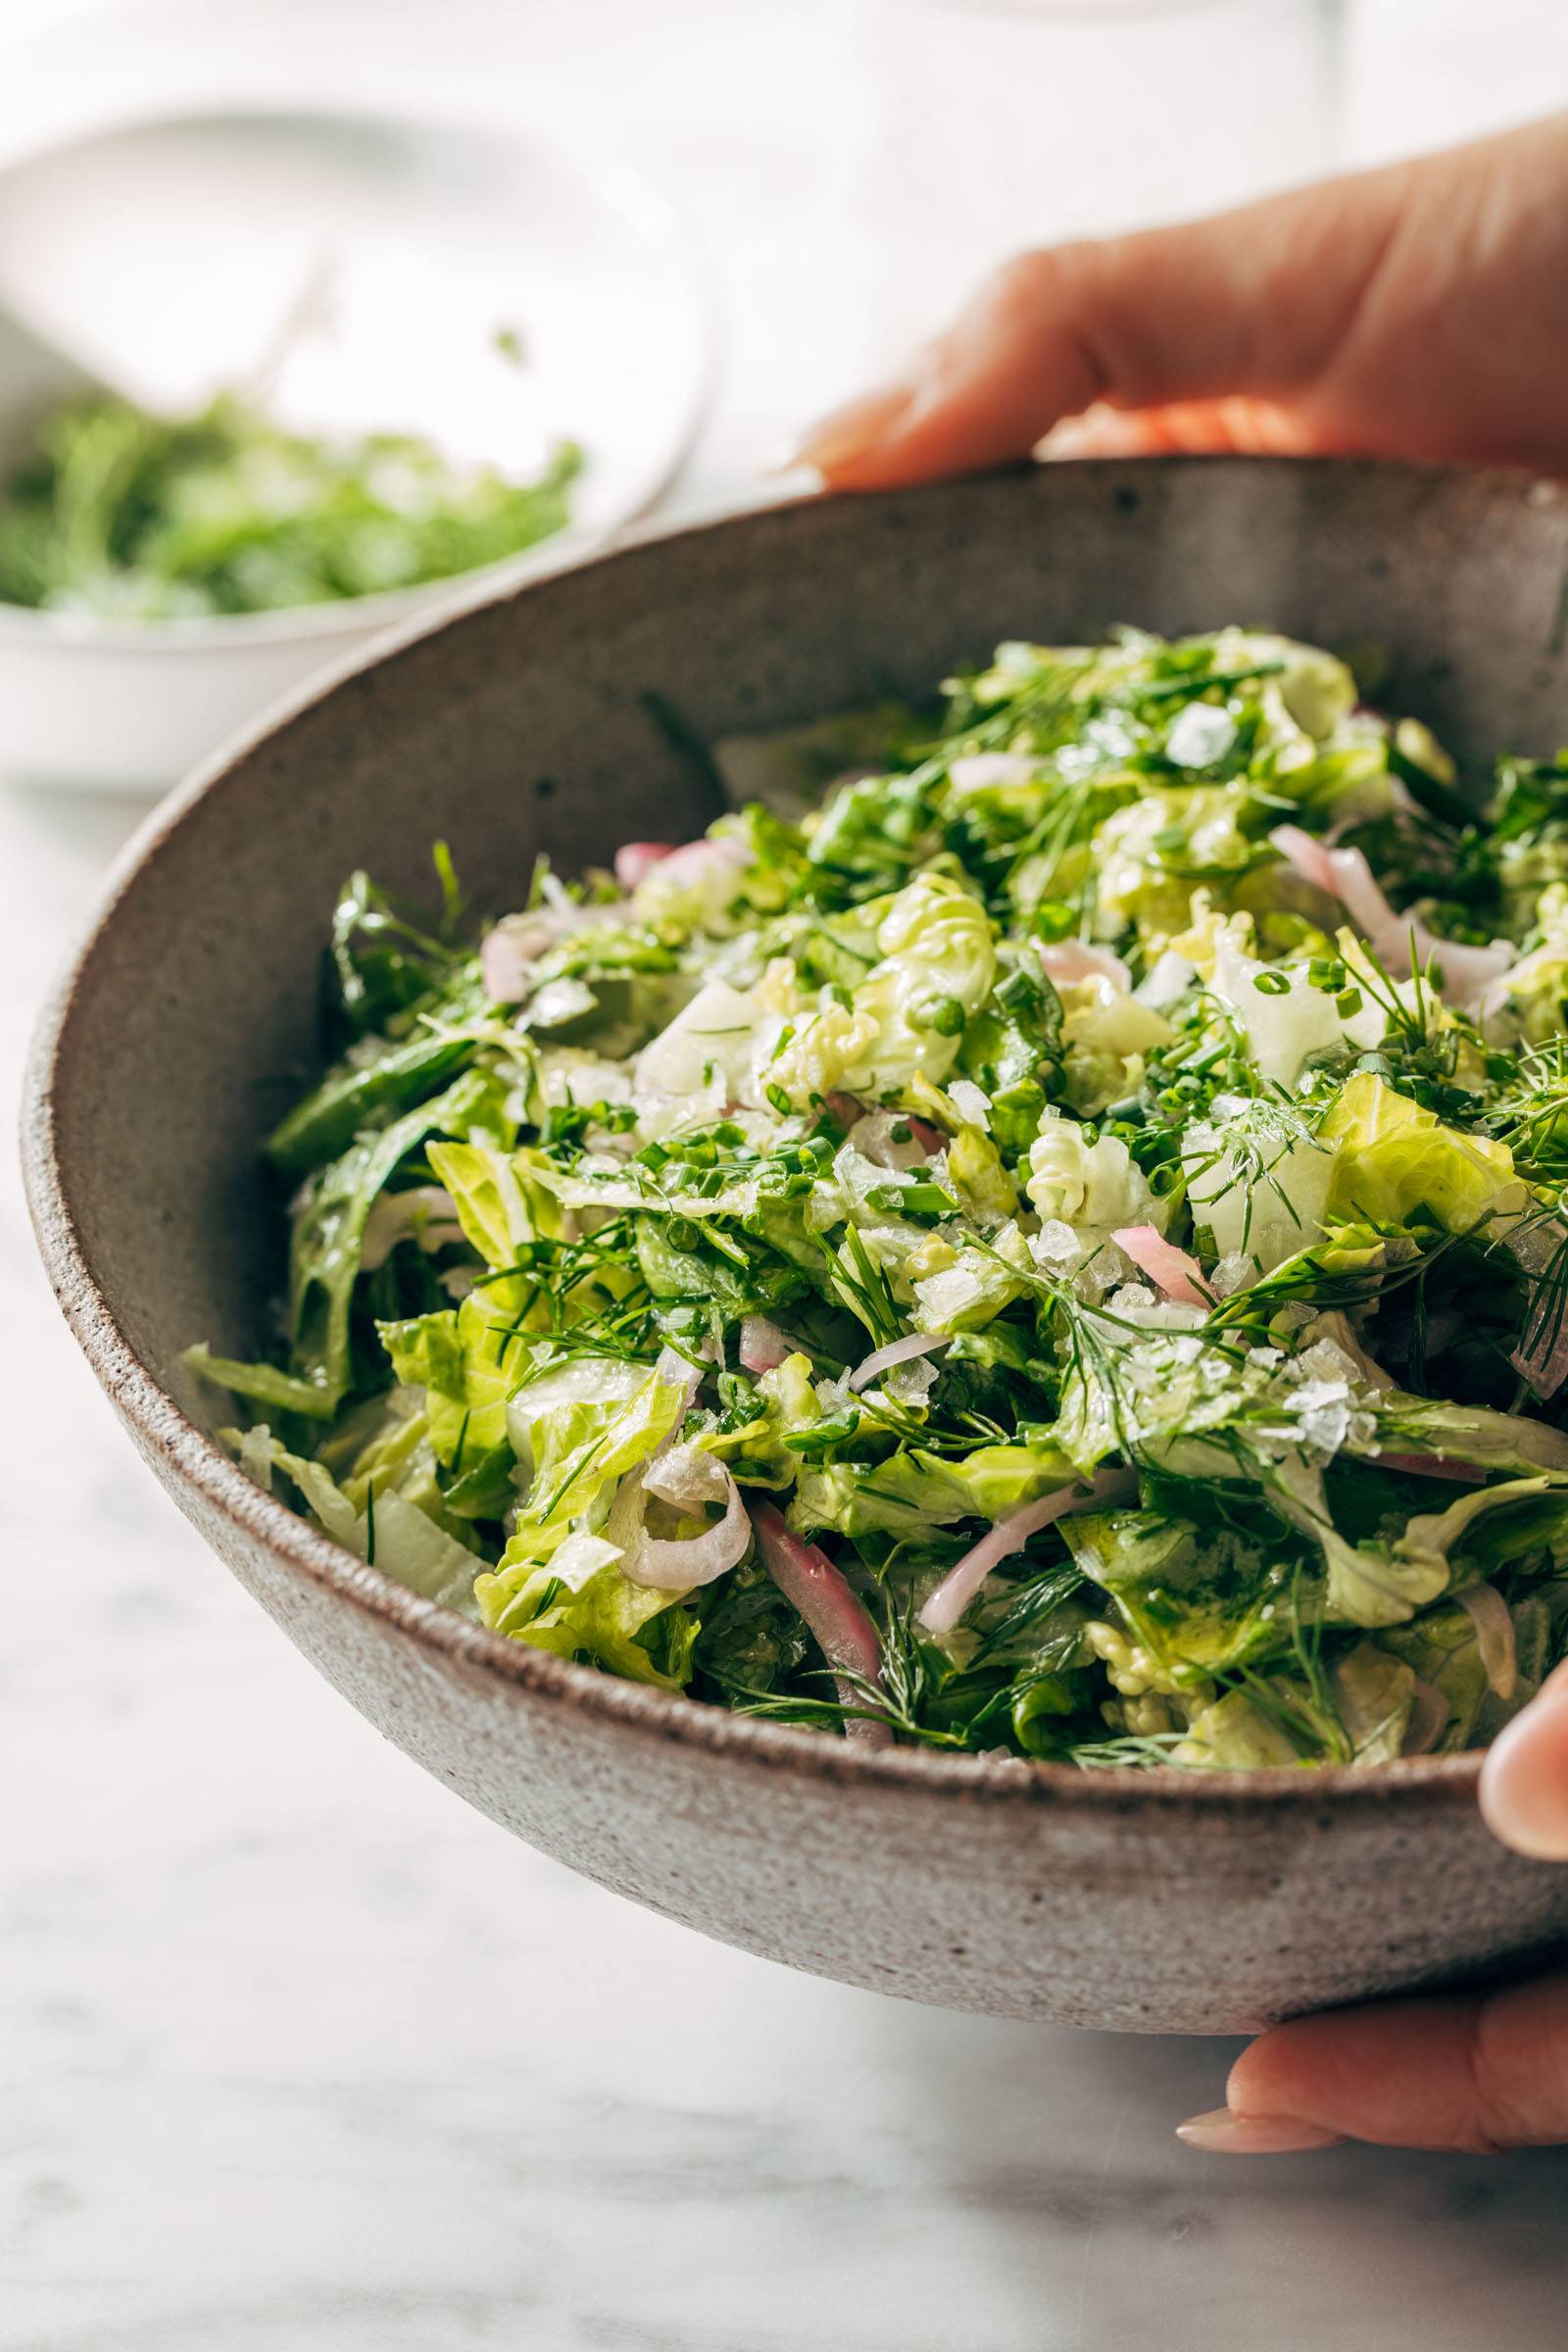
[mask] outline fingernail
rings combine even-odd
[[[1345,2143],[1345,2136],[1297,2118],[1241,2116],[1223,2108],[1188,2119],[1177,2127],[1177,2136],[1190,2146],[1204,2152],[1249,2155],[1311,2151]]]
[[[1096,434],[1094,425],[1081,416],[1057,422],[1036,447],[1035,455],[1044,460],[1068,460],[1095,454]]]
[[[1047,460],[1066,460],[1084,458],[1110,459],[1146,453],[1149,445],[1147,430],[1137,417],[1116,412],[1101,403],[1081,414],[1059,420],[1036,447],[1035,456]]]
[[[781,469],[804,466],[830,472],[860,456],[884,438],[914,400],[913,387],[902,383],[867,393],[838,408],[808,427]]]

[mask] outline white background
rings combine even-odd
[[[375,1740],[228,1583],[133,1459],[46,1300],[10,1179],[0,1189],[0,1440],[6,1609],[0,1677],[0,2347],[13,2352],[430,2352],[503,2344],[542,2352],[1470,2352],[1483,2340],[1537,2352],[1561,2342],[1568,2156],[1482,2164],[1350,2152],[1232,2167],[1180,2150],[1170,2125],[1221,2096],[1225,2047],[1068,2036],[905,2009],[720,1950],[600,1893],[508,1841]],[[1012,243],[1223,200],[1305,170],[1329,135],[1298,12],[1223,8],[1128,34],[946,13],[919,0],[274,0],[96,10],[59,0],[0,0],[0,123],[11,147],[104,112],[186,90],[388,93],[505,111],[644,166],[690,211],[709,249],[729,330],[722,395],[676,503],[739,496],[802,417],[897,354],[990,253]],[[1568,103],[1568,13],[1550,0],[1367,0],[1355,9],[1342,151],[1390,155]],[[15,790],[0,793],[0,1045],[14,1079],[33,1003],[136,810]]]

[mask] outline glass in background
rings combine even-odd
[[[1347,0],[864,0],[867,80],[880,110],[863,193],[863,226],[884,263],[872,291],[876,338],[891,350],[922,336],[997,260],[1017,249],[1214,210],[1329,171],[1340,161]]]

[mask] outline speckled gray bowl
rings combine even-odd
[[[663,1696],[474,1630],[365,1568],[251,1485],[208,1438],[216,1409],[178,1362],[189,1340],[254,1346],[279,1252],[254,1155],[259,1137],[313,1064],[317,957],[338,879],[362,861],[395,889],[422,889],[432,836],[446,836],[465,879],[509,905],[542,847],[566,868],[632,836],[683,837],[714,814],[705,781],[649,724],[644,695],[667,695],[706,737],[790,722],[900,687],[922,688],[1007,634],[1076,640],[1124,618],[1172,631],[1242,619],[1323,641],[1382,640],[1395,660],[1389,697],[1463,746],[1546,749],[1568,738],[1568,496],[1516,480],[1347,463],[1169,461],[1128,466],[1064,466],[914,494],[789,506],[625,547],[447,619],[296,708],[174,799],[134,845],[41,1025],[26,1112],[27,1181],[42,1249],[68,1319],[137,1445],[187,1515],[313,1662],[390,1738],[498,1822],[607,1886],[723,1939],[815,1972],[931,2003],[1084,2025],[1155,2031],[1237,2031],[1301,2009],[1446,1979],[1568,1936],[1568,1873],[1503,1855],[1478,1823],[1474,1758],[1415,1761],[1365,1773],[1130,1777],[864,1749]]]

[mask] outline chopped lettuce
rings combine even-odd
[[[1522,1206],[1525,1193],[1515,1177],[1511,1153],[1505,1144],[1446,1127],[1434,1111],[1406,1098],[1373,1071],[1352,1074],[1320,1125],[1319,1141],[1335,1149],[1334,1178],[1328,1200],[1331,1213],[1397,1229],[1422,1212],[1450,1233],[1474,1233],[1504,1205]]]
[[[319,1462],[291,1453],[261,1424],[233,1440],[246,1468],[263,1483],[270,1483],[270,1473],[278,1472],[298,1490],[317,1524],[337,1543],[428,1600],[468,1615],[477,1615],[473,1587],[480,1564],[468,1548],[439,1525],[416,1488],[368,1480],[358,1506]]]
[[[574,1358],[560,1373],[544,1372],[538,1386],[546,1392],[532,1411],[526,1386],[508,1402],[509,1431],[525,1484],[525,1494],[493,1580],[496,1590],[510,1591],[519,1582],[519,1572],[548,1559],[575,1532],[601,1533],[616,1484],[625,1473],[648,1460],[674,1432],[685,1408],[685,1384],[655,1367],[650,1371],[633,1366],[634,1380],[614,1379],[601,1359]]]
[[[256,1413],[238,1453],[355,1553],[502,1636],[662,1689],[855,1737],[1040,1759],[1202,1770],[1379,1763],[1429,1738],[1440,1699],[1446,1747],[1485,1742],[1568,1647],[1568,764],[1509,760],[1481,824],[1427,731],[1366,709],[1338,658],[1267,633],[1231,629],[1171,643],[1128,630],[1103,647],[1007,644],[932,708],[849,715],[721,759],[772,801],[721,817],[703,842],[636,845],[580,882],[538,870],[502,880],[513,908],[468,938],[449,862],[431,922],[353,876],[331,920],[324,1077],[271,1135],[267,1157],[292,1198],[279,1344],[255,1364],[193,1349],[190,1363]],[[663,705],[658,723],[706,759]]]
[[[478,1578],[478,1600],[485,1624],[512,1638],[567,1658],[579,1658],[624,1678],[677,1690],[685,1685],[700,1623],[694,1611],[676,1604],[667,1592],[633,1584],[612,1560],[602,1563],[598,1540],[575,1538],[587,1572],[579,1585],[563,1573],[561,1559],[519,1575],[515,1571]]]
[[[1110,1595],[1129,1636],[1139,1644],[1169,1688],[1192,1687],[1288,1645],[1293,1584],[1300,1575],[1300,1556],[1274,1528],[1205,1530],[1194,1523],[1144,1509],[1075,1516],[1063,1522],[1063,1533],[1081,1571]]]

